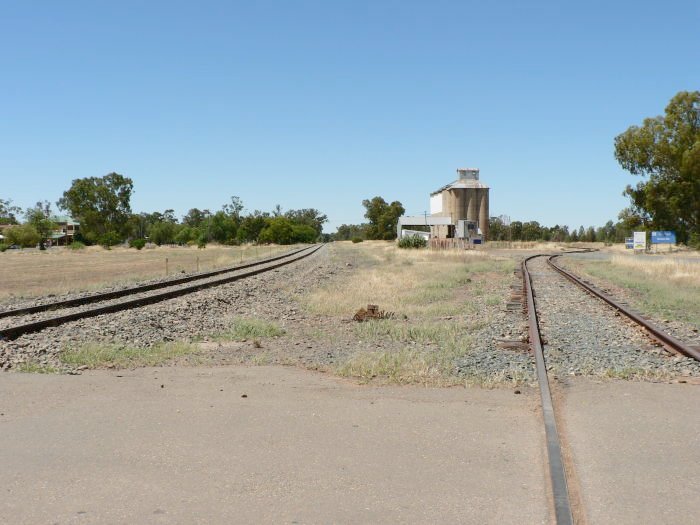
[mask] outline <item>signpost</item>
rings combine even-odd
[[[651,244],[676,244],[676,239],[675,232],[669,231],[651,231]]]
[[[642,250],[642,251],[646,250],[646,232],[642,231],[643,232],[633,232],[633,247],[635,251]]]
[[[653,246],[654,244],[655,252],[659,245],[668,245],[668,252],[672,251],[673,247],[676,243],[676,239],[675,232],[671,231],[651,231],[651,242]]]
[[[634,238],[632,237],[627,237],[629,238],[625,238],[625,248],[628,249],[633,249],[634,247]]]

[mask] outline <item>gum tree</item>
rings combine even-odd
[[[17,217],[22,214],[22,210],[20,207],[12,205],[12,199],[5,200],[0,198],[0,224],[18,224]]]
[[[81,231],[84,237],[90,241],[105,244],[115,244],[126,237],[130,226],[129,221],[131,216],[130,199],[133,189],[132,179],[113,172],[102,177],[91,177],[73,180],[70,189],[64,192],[62,197],[57,203],[60,208],[69,211],[73,217],[80,221]]]
[[[623,211],[626,217],[637,216],[637,222],[656,229],[676,231],[679,241],[700,244],[700,91],[687,92],[683,91],[674,96],[665,109],[665,115],[645,119],[641,126],[633,126],[615,138],[615,158],[625,170],[644,179],[635,186],[628,185],[624,192],[630,198],[631,207]]]

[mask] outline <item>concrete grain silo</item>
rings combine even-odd
[[[458,176],[457,180],[431,193],[431,217],[450,217],[451,227],[438,226],[433,229],[433,236],[440,238],[453,237],[464,238],[480,234],[484,240],[487,238],[489,225],[489,187],[479,181],[479,168],[465,168],[457,170]],[[468,233],[459,230],[462,225],[467,225]]]

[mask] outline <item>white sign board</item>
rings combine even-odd
[[[646,232],[633,232],[633,244],[634,250],[646,250]]]

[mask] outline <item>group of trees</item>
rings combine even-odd
[[[577,229],[558,225],[551,227],[541,225],[536,221],[523,222],[519,221],[514,221],[507,224],[499,217],[492,217],[489,222],[489,240],[496,241],[542,241],[565,242],[592,242],[623,243],[626,237],[632,236],[632,230],[622,222],[614,223],[610,220],[602,227],[587,227],[581,226]]]
[[[130,204],[134,181],[117,173],[111,173],[102,177],[75,179],[56,204],[80,223],[80,232],[76,239],[90,244],[115,245],[127,240],[146,239],[157,244],[196,244],[203,246],[210,242],[225,244],[236,244],[245,242],[285,244],[314,242],[321,237],[323,224],[327,221],[327,216],[312,208],[283,211],[279,205],[271,212],[255,211],[245,215],[242,200],[235,196],[217,212],[192,207],[180,222],[171,208],[161,212],[133,213]],[[18,219],[22,214],[22,209],[12,205],[12,200],[0,200],[0,223],[15,225],[5,230],[8,243],[30,246],[40,243],[49,236],[56,227],[51,221],[51,204],[45,201],[24,212],[25,223],[20,225]]]
[[[323,224],[327,221],[327,217],[315,209],[290,210],[283,213],[279,206],[270,213],[257,210],[248,214],[243,214],[243,205],[240,199],[234,196],[229,204],[223,205],[221,210],[213,212],[192,207],[179,223],[171,210],[166,210],[162,213],[140,214],[132,216],[134,228],[156,244],[181,244],[196,243],[200,245],[210,242],[217,242],[223,244],[236,244],[248,242],[286,244],[315,242],[321,236]]]
[[[17,245],[25,247],[39,245],[44,249],[44,242],[57,227],[51,220],[51,204],[47,201],[37,202],[35,206],[28,209],[24,212],[19,207],[12,205],[12,201],[0,199],[0,224],[11,225],[3,231],[4,239],[3,245]],[[25,223],[20,224],[18,217],[25,216]]]
[[[333,235],[333,239],[338,240],[349,240],[353,239],[372,240],[394,240],[397,236],[397,223],[399,218],[406,212],[400,201],[394,201],[388,204],[381,196],[377,196],[371,199],[366,199],[361,202],[365,209],[365,217],[370,222],[357,225],[348,224],[344,224],[337,228],[337,232]]]

